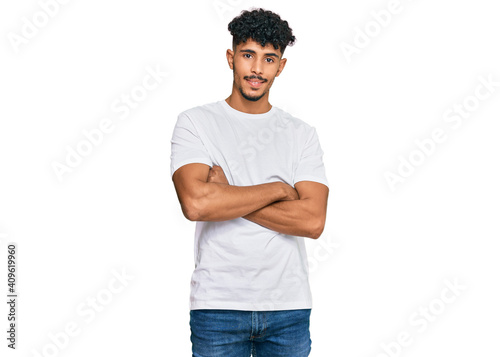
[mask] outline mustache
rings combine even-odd
[[[267,82],[267,80],[259,76],[245,76],[244,79],[246,80],[257,79],[264,82]]]

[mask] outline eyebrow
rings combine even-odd
[[[245,50],[240,50],[240,52],[244,52],[249,53],[256,54],[256,52],[252,50],[248,49],[243,49]],[[277,54],[273,53],[266,53],[265,56],[271,56],[275,57],[279,59],[279,56]]]

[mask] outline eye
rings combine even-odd
[[[266,60],[267,62],[269,63],[273,63],[275,61],[271,58],[270,57],[266,58]],[[271,60],[269,61],[267,61],[267,60]]]
[[[251,57],[245,57],[247,56],[251,56],[251,54],[245,53],[244,52],[243,57],[249,58]]]

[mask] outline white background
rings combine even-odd
[[[177,114],[186,109],[228,97],[233,78],[224,54],[232,43],[226,24],[243,9],[258,5],[277,12],[290,23],[298,42],[284,52],[289,62],[271,90],[270,102],[318,128],[330,185],[327,225],[321,239],[308,241],[314,306],[311,320],[312,356],[376,357],[393,356],[491,356],[499,354],[500,288],[498,282],[500,172],[498,168],[500,95],[498,85],[455,129],[442,115],[475,94],[481,78],[500,81],[499,21],[492,0],[451,1],[401,0],[398,10],[378,32],[373,13],[389,9],[389,1],[258,1],[232,0],[154,1],[68,1],[26,42],[13,46],[12,36],[21,36],[25,18],[32,23],[44,2],[22,0],[0,4],[2,40],[0,44],[0,172],[1,294],[6,298],[6,242],[18,243],[18,356],[36,356],[33,350],[53,356],[190,356],[188,301],[193,261],[194,224],[182,216],[170,175],[170,138]],[[60,181],[52,168],[55,161],[65,165],[68,146],[74,149],[85,138],[81,131],[96,129],[103,118],[111,120],[115,129]],[[425,156],[411,174],[391,189],[384,175],[397,172],[401,157],[408,159],[417,146],[415,140],[428,139],[437,127],[445,131],[446,139]],[[110,106],[124,94],[129,94],[146,78],[148,66],[170,73],[124,120]],[[78,311],[92,297],[111,298],[89,323]],[[107,284],[123,269],[134,278],[117,294],[106,293]],[[342,52],[341,44],[354,46],[357,29],[371,34],[365,46],[349,57]],[[449,304],[439,300],[447,280],[466,287]],[[434,313],[420,330],[409,321],[431,304]],[[59,334],[72,322],[80,333],[66,341]],[[406,330],[411,341],[399,349],[393,342]],[[1,331],[7,330],[7,311],[4,302],[0,318]],[[50,335],[60,336],[60,350],[50,349]],[[6,334],[2,332],[0,349],[7,357]],[[384,352],[382,344],[392,345],[392,355]]]

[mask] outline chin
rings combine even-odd
[[[250,101],[255,102],[259,101],[265,94],[265,91],[263,94],[259,95],[254,95],[250,96],[242,92],[242,96],[246,99]]]
[[[262,97],[251,97],[245,96],[244,98],[250,101],[255,102],[259,101]]]

